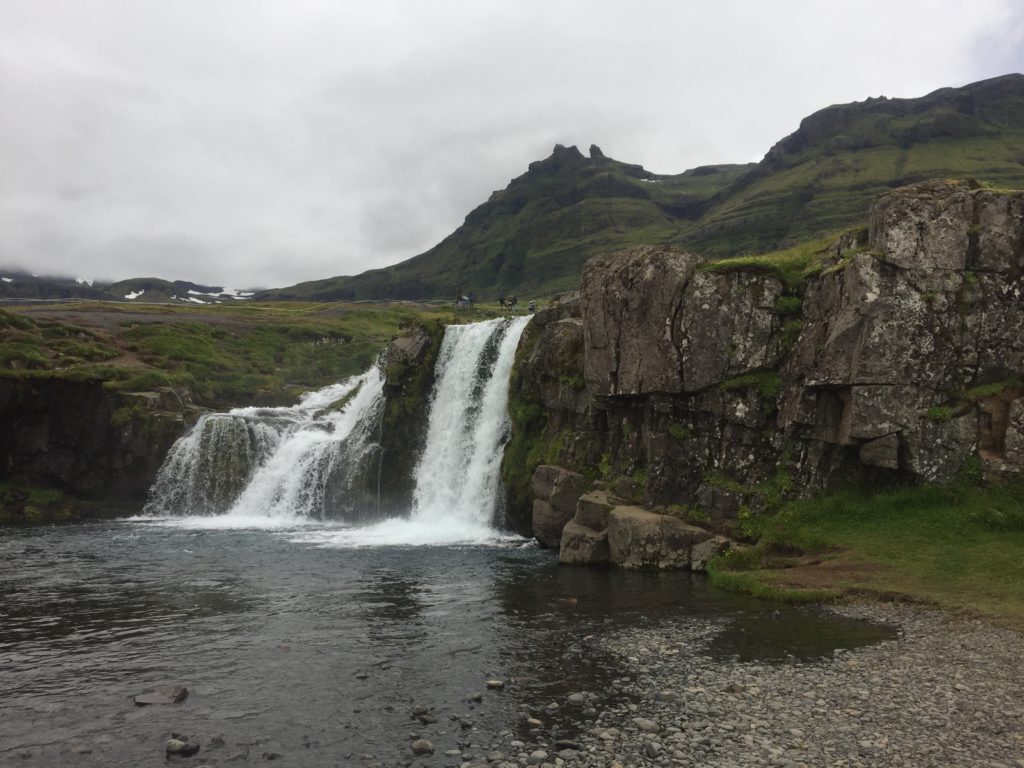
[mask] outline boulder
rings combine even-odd
[[[662,543],[662,516],[639,507],[623,506],[612,510],[609,517],[608,535],[609,555],[613,564],[629,567],[656,567],[660,559]]]
[[[555,483],[560,474],[564,471],[561,467],[550,465],[538,465],[531,478],[531,486],[534,497],[547,501],[554,488]]]
[[[554,480],[553,488],[547,498],[548,502],[557,510],[571,514],[575,513],[578,500],[587,489],[589,485],[587,478],[581,474],[562,469]]]
[[[563,528],[572,518],[572,513],[557,510],[549,502],[538,499],[533,502],[532,527],[534,535],[542,547],[555,548],[560,546]]]
[[[692,546],[711,537],[708,532],[672,516],[656,514],[640,507],[622,506],[614,508],[609,516],[608,539],[610,561],[616,565],[635,568],[684,568],[689,566]]]
[[[133,697],[133,701],[138,706],[155,705],[164,705],[178,703],[188,697],[189,691],[187,687],[178,685],[168,685],[147,688]]]
[[[615,505],[611,501],[607,492],[594,490],[584,494],[579,497],[574,518],[576,523],[596,531],[605,530],[608,526],[608,519],[611,511]]]
[[[554,465],[539,465],[532,475],[531,483],[535,498],[533,504],[531,525],[533,533],[542,546],[554,548],[560,545],[563,527],[574,515],[580,496],[587,490],[589,482],[585,476]]]
[[[606,564],[609,559],[608,530],[596,531],[571,519],[563,529],[559,553],[559,561],[566,564]]]
[[[172,738],[166,742],[165,748],[165,752],[168,757],[191,757],[200,751],[200,744],[177,738]]]
[[[642,502],[644,494],[644,486],[637,480],[632,477],[626,476],[621,476],[616,478],[613,484],[613,490],[616,496],[620,497],[630,502]]]
[[[661,555],[657,566],[661,568],[685,568],[691,566],[692,549],[697,543],[702,542],[709,538],[711,534],[704,529],[687,523],[673,516],[661,514],[663,535]]]
[[[690,567],[692,571],[699,572],[706,571],[708,563],[715,557],[731,549],[734,544],[731,540],[723,536],[713,536],[693,545],[691,552]]]

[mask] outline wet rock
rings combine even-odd
[[[608,562],[609,557],[608,534],[607,530],[595,531],[578,523],[574,520],[569,520],[563,528],[559,550],[559,561],[568,564],[603,564]]]
[[[434,748],[431,742],[425,739],[418,739],[412,742],[411,747],[413,754],[418,755],[425,755],[434,753]]]
[[[162,705],[178,703],[184,700],[189,694],[187,687],[175,685],[159,686],[144,689],[141,693],[133,697],[133,701],[137,706],[156,705]]]
[[[553,548],[559,546],[563,530],[566,524],[572,519],[573,513],[555,509],[550,503],[542,499],[533,500],[532,514],[532,530],[539,543],[546,547]]]
[[[657,732],[661,730],[659,725],[655,721],[642,717],[636,717],[631,720],[635,726],[642,731],[647,732]]]
[[[486,682],[487,688],[493,690],[502,690],[505,686],[505,681],[498,679],[491,679]]]
[[[585,476],[560,467],[549,465],[539,465],[534,473],[531,482],[535,500],[533,504],[532,523],[534,535],[543,546],[554,548],[560,545],[562,530],[575,513],[579,498],[587,490],[589,482]]]
[[[537,765],[546,761],[548,757],[548,753],[543,750],[535,750],[528,755],[527,762],[528,765]]]
[[[166,742],[165,751],[168,756],[183,757],[189,757],[196,754],[200,751],[200,745],[195,742],[186,741],[178,738],[172,738]]]

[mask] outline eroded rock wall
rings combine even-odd
[[[963,183],[932,183],[889,192],[875,201],[866,232],[844,237],[826,254],[820,273],[802,282],[754,263],[712,264],[693,254],[669,247],[639,247],[595,258],[585,266],[580,294],[539,313],[524,336],[513,384],[513,442],[529,446],[505,462],[512,516],[516,516],[515,483],[540,463],[557,464],[592,477],[631,477],[646,507],[672,506],[674,512],[727,532],[789,494],[815,492],[843,482],[949,482],[974,457],[990,475],[1023,474],[1024,287],[1024,193],[974,189]]]
[[[54,489],[79,499],[109,502],[129,509],[141,506],[169,447],[195,419],[198,412],[192,405],[187,392],[165,388],[152,392],[124,393],[104,388],[99,381],[72,381],[53,378],[0,379],[0,479],[26,485]],[[17,509],[0,510],[10,519],[17,519]]]

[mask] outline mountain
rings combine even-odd
[[[593,254],[640,242],[664,242],[678,234],[680,222],[697,221],[710,200],[754,166],[728,165],[702,167],[672,176],[659,175],[607,157],[594,145],[586,158],[577,148],[558,145],[547,159],[531,163],[526,173],[512,180],[506,189],[493,193],[488,201],[471,211],[458,229],[429,251],[396,265],[353,276],[314,281],[258,295],[262,297],[316,299],[320,300],[382,298],[409,299],[452,297],[460,292],[494,296],[499,292],[540,294],[575,286],[582,263]]]
[[[200,304],[223,303],[251,299],[255,292],[230,289],[218,286],[207,286],[183,280],[169,281],[158,278],[133,278],[112,283],[59,277],[34,275],[16,270],[0,270],[0,301],[37,300],[49,301],[74,299],[148,303],[154,302],[165,303]]]
[[[688,229],[675,241],[711,256],[772,250],[849,226],[864,219],[872,199],[880,192],[932,178],[973,178],[1000,187],[1024,187],[1024,75],[1012,74],[957,88],[944,88],[918,99],[879,98],[825,108],[803,119],[797,131],[775,144],[761,162],[721,193],[695,227]]]
[[[528,297],[554,293],[576,286],[582,264],[591,256],[634,244],[678,244],[712,257],[771,251],[863,222],[871,200],[882,191],[931,178],[970,178],[1001,187],[1024,187],[1024,75],[1012,74],[957,88],[945,88],[916,99],[879,98],[828,107],[805,118],[796,131],[775,144],[758,164],[705,166],[674,175],[662,175],[607,157],[594,145],[586,157],[575,147],[556,146],[550,157],[530,164],[528,171],[471,212],[458,229],[430,250],[393,266],[352,276],[329,278],[258,294],[257,298],[334,300],[450,298],[462,291],[492,298],[502,291]]]

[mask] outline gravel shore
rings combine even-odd
[[[563,715],[577,707],[582,736],[549,744],[541,727],[470,764],[512,768],[523,765],[620,767],[647,766],[865,766],[1024,768],[1024,636],[979,622],[951,618],[936,611],[900,604],[854,603],[828,609],[847,616],[888,623],[899,628],[899,638],[814,661],[759,662],[725,661],[711,657],[706,644],[722,628],[712,620],[651,630],[624,630],[588,641],[621,660],[622,672],[608,691],[575,693],[556,705]]]

